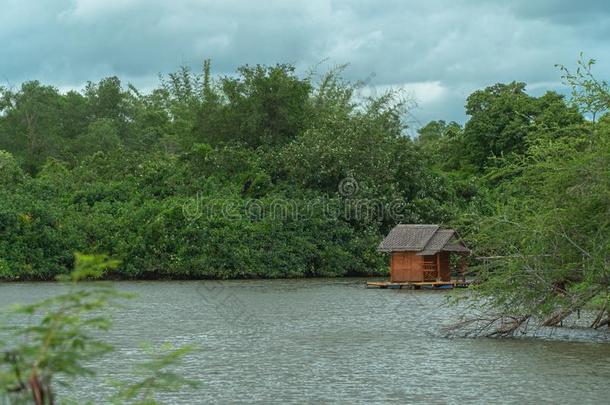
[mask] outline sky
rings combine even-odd
[[[581,51],[598,61],[595,70],[600,78],[607,79],[610,66],[610,0],[516,0],[512,1],[442,0],[413,1],[407,0],[265,0],[0,0],[0,85],[17,86],[24,81],[36,79],[64,90],[82,88],[84,83],[113,75],[144,89],[155,88],[159,74],[171,72],[184,65],[200,70],[204,59],[211,58],[213,73],[221,75],[232,74],[240,64],[292,63],[304,74],[312,69],[323,72],[337,65],[349,63],[344,74],[347,79],[366,82],[368,95],[392,89],[403,89],[415,98],[418,105],[411,113],[414,127],[435,119],[465,121],[464,101],[472,91],[500,82],[525,81],[531,94],[538,95],[550,89],[566,93],[556,63],[574,66]]]

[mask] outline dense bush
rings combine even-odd
[[[422,127],[414,140],[407,136],[404,121],[405,105],[397,92],[366,100],[355,96],[357,88],[334,71],[315,81],[314,76],[299,77],[292,66],[244,66],[232,77],[212,78],[208,61],[201,76],[184,69],[162,78],[159,87],[146,95],[112,77],[89,85],[81,92],[60,93],[57,89],[34,82],[25,83],[18,91],[0,90],[0,111],[0,229],[0,279],[51,279],[57,274],[71,271],[73,250],[110,254],[123,262],[109,277],[144,278],[242,278],[330,276],[384,274],[388,259],[374,251],[381,238],[396,222],[439,223],[458,227],[478,255],[506,257],[492,265],[479,268],[481,298],[493,298],[505,313],[507,303],[521,313],[560,318],[567,303],[556,291],[583,297],[582,305],[607,301],[608,269],[608,143],[608,85],[591,77],[589,64],[573,74],[564,68],[566,81],[574,87],[574,104],[552,91],[536,98],[528,94],[524,83],[497,84],[473,93],[467,100],[468,121],[464,126],[439,120]],[[537,269],[548,284],[533,288],[530,269]],[[553,257],[539,262],[517,258]],[[579,295],[584,290],[596,292],[593,296]],[[588,111],[596,122],[584,119]],[[552,292],[542,300],[541,291]]]
[[[373,252],[383,233],[398,220],[439,222],[450,217],[450,210],[444,208],[453,194],[439,174],[425,173],[424,159],[412,141],[405,137],[401,117],[405,109],[396,95],[388,94],[376,99],[354,101],[354,87],[332,72],[316,83],[311,77],[298,77],[291,65],[241,67],[237,76],[212,79],[207,61],[202,76],[183,69],[162,79],[160,87],[145,95],[130,87],[126,90],[116,77],[89,84],[82,92],[59,93],[55,88],[30,81],[16,91],[2,90],[0,123],[0,159],[0,231],[0,277],[4,279],[52,279],[56,274],[71,271],[73,250],[110,254],[122,260],[122,266],[107,276],[135,278],[230,278],[328,276],[380,274],[386,271],[385,258]],[[363,201],[369,205],[401,202],[397,218],[381,209],[362,216],[347,210]],[[345,178],[354,184],[348,196],[339,187]]]

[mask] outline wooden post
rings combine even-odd
[[[437,281],[439,281],[441,280],[440,269],[440,252],[436,254],[436,258],[437,276]]]

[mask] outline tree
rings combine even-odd
[[[561,98],[551,93],[535,101],[545,104],[541,110],[546,116],[546,123],[555,123],[561,135],[548,137],[544,130],[535,137],[530,137],[524,154],[501,157],[496,166],[488,171],[487,176],[504,179],[491,190],[495,212],[475,216],[476,230],[472,237],[479,255],[490,258],[478,267],[479,284],[474,295],[483,317],[467,320],[466,325],[475,325],[474,331],[492,336],[509,336],[526,329],[528,324],[547,326],[559,326],[566,322],[575,322],[582,312],[590,327],[597,328],[610,324],[610,259],[607,252],[610,242],[610,221],[608,217],[608,202],[610,198],[610,173],[607,169],[610,164],[610,127],[605,115],[596,123],[584,126],[588,131],[579,130],[572,108],[548,108],[560,105]],[[573,101],[584,111],[592,105],[603,105],[609,94],[600,94],[597,87],[592,91],[588,84],[575,90],[578,96]]]
[[[22,83],[21,88],[16,92],[5,89],[0,92],[0,115],[2,122],[0,126],[0,148],[8,151],[18,156],[23,163],[24,168],[31,173],[35,173],[47,157],[57,153],[62,144],[59,140],[61,125],[60,118],[61,98],[56,88],[42,85],[37,81]]]
[[[469,161],[482,171],[489,163],[491,159],[512,154],[523,154],[526,150],[529,139],[539,128],[554,129],[570,124],[577,124],[582,122],[582,118],[574,109],[567,106],[562,96],[550,92],[539,98],[529,96],[525,91],[525,83],[512,82],[508,84],[496,84],[485,89],[476,91],[467,98],[466,113],[471,116],[464,128],[463,138],[464,142],[464,153]]]
[[[89,126],[87,132],[78,138],[74,146],[79,149],[75,153],[80,156],[87,156],[97,152],[107,152],[118,148],[121,144],[121,140],[119,136],[118,129],[114,120],[107,118],[101,118],[92,122]]]
[[[118,123],[122,123],[125,119],[126,115],[125,104],[124,104],[127,97],[127,92],[123,91],[120,79],[116,77],[109,77],[103,79],[97,83],[90,82],[85,86],[84,94],[89,105],[89,113],[93,119],[105,118],[114,120]]]
[[[463,129],[457,122],[450,122],[448,123],[443,120],[430,122],[418,130],[418,135],[415,141],[416,145],[421,148],[422,153],[435,165],[446,171],[458,170],[462,166],[464,161],[463,152]]]
[[[514,169],[522,174],[497,189],[498,201],[502,202],[495,215],[478,219],[479,231],[475,242],[481,256],[496,257],[479,267],[479,277],[482,282],[476,291],[485,313],[492,313],[503,325],[492,322],[488,324],[490,334],[510,335],[529,322],[549,326],[557,326],[574,314],[587,310],[596,312],[589,322],[591,328],[608,324],[610,303],[610,262],[607,252],[610,241],[610,222],[607,216],[610,178],[606,169],[610,163],[609,128],[598,128],[591,144],[588,138],[569,139],[564,138],[532,147],[525,157],[514,163]]]
[[[238,140],[252,147],[283,144],[293,139],[306,128],[306,121],[307,103],[311,89],[311,85],[308,80],[298,78],[295,74],[295,67],[288,65],[278,65],[270,67],[261,65],[251,66],[246,65],[238,68],[238,78],[228,77],[223,78],[221,82],[222,91],[227,102],[223,110],[225,115],[224,120],[226,127],[221,129],[221,141]]]

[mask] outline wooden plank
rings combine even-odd
[[[441,281],[419,282],[402,282],[380,281],[371,281],[367,282],[367,288],[395,288],[399,289],[402,288],[425,287],[440,287],[451,286],[454,288],[463,288],[468,287],[471,283],[467,281],[466,282],[459,280],[452,280],[450,281]]]

